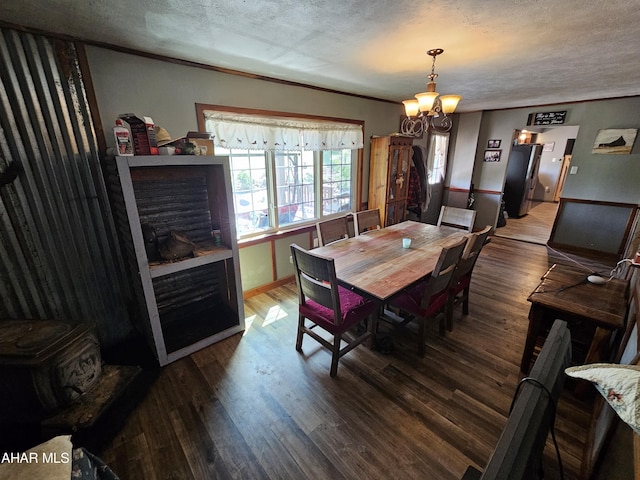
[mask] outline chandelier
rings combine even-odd
[[[435,79],[439,76],[435,72],[435,67],[436,57],[444,52],[442,48],[428,50],[426,53],[433,58],[431,72],[428,76],[429,80],[426,92],[416,94],[414,99],[402,101],[405,107],[406,118],[402,120],[401,129],[402,135],[419,136],[426,131],[434,131],[442,133],[450,131],[452,126],[452,121],[449,115],[453,113],[458,103],[463,98],[459,95],[439,95],[436,91],[436,86]]]

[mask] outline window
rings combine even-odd
[[[275,162],[275,178],[276,198],[275,205],[277,209],[277,226],[281,227],[317,217],[315,211],[314,157],[313,152],[297,151],[288,151],[284,152],[274,152]]]
[[[296,151],[273,152],[256,150],[226,149],[218,147],[215,154],[229,155],[237,233],[243,236],[315,221],[326,216],[350,211],[355,190],[352,173],[356,156],[352,150],[334,150],[317,152],[300,150]]]
[[[343,214],[352,210],[357,192],[355,169],[357,164],[358,150],[362,148],[362,126],[358,124],[348,124],[318,120],[272,117],[203,110],[206,131],[213,132],[216,155],[229,155],[238,236],[248,236],[314,222],[325,217]],[[254,149],[261,145],[265,149]]]
[[[322,215],[328,215],[352,210],[352,206],[354,202],[353,196],[354,188],[352,184],[353,160],[354,156],[352,150],[331,150],[322,152]]]
[[[445,180],[449,134],[432,134],[431,137],[428,165],[429,170],[428,177],[429,184],[434,184],[441,183]]]
[[[224,149],[216,149],[216,154],[229,155],[231,172],[234,208],[236,219],[236,227],[238,235],[244,234],[259,230],[268,226],[268,211],[269,205],[267,183],[267,165],[264,153],[260,151],[242,150],[224,151]]]

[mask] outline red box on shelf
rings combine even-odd
[[[153,120],[149,117],[138,117],[132,113],[127,113],[119,115],[119,117],[124,122],[126,122],[126,126],[130,129],[133,142],[134,154],[137,155],[158,155],[158,149]]]

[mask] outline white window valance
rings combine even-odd
[[[358,149],[364,147],[362,125],[347,123],[279,117],[273,117],[204,110],[206,131],[213,133],[214,139],[214,145],[230,149],[236,148],[256,150],[268,150],[275,151],[304,149],[314,151],[340,149]]]

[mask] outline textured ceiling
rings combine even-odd
[[[424,90],[432,60],[425,51],[437,47],[446,50],[435,63],[439,93],[456,93],[464,96],[457,111],[468,111],[548,104],[640,94],[640,11],[637,0],[484,0],[430,0],[227,0],[11,0],[0,2],[0,20],[8,23],[225,68],[398,102]]]

